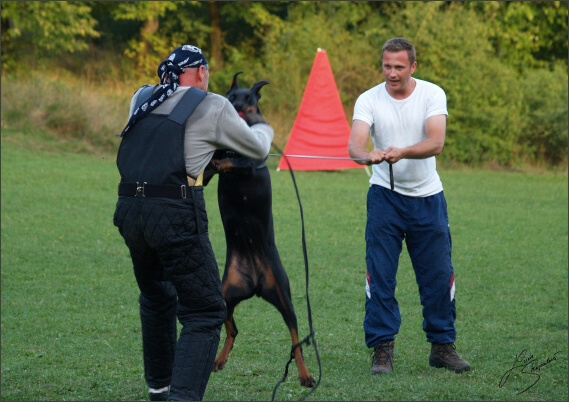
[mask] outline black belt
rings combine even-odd
[[[148,197],[159,197],[179,199],[185,199],[187,187],[186,185],[175,186],[171,185],[161,185],[142,183],[119,183],[118,188],[118,195],[121,196]]]

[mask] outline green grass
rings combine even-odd
[[[441,169],[453,237],[453,255],[457,284],[457,345],[459,353],[471,363],[472,371],[461,375],[428,366],[429,345],[421,328],[421,310],[415,278],[406,251],[402,252],[397,292],[404,321],[396,341],[395,373],[388,376],[370,376],[370,351],[365,347],[362,323],[364,312],[365,249],[364,236],[367,175],[363,169],[334,172],[295,172],[305,215],[310,274],[309,291],[316,338],[323,369],[321,384],[309,400],[567,400],[567,174],[537,174]],[[49,151],[58,144],[45,145],[36,135],[3,130],[1,164],[1,264],[1,400],[145,400],[136,285],[126,247],[112,222],[118,178],[113,155],[92,156],[82,153]],[[269,400],[289,357],[290,340],[281,317],[272,306],[256,297],[239,305],[235,315],[240,332],[225,370],[212,374],[205,400]],[[290,278],[301,338],[308,335],[304,270],[299,209],[289,173],[272,171],[276,242]],[[524,348],[541,363],[554,356],[555,360],[538,371],[542,378],[526,392],[516,395],[535,380],[516,369],[501,388],[500,380]],[[216,178],[206,190],[212,241],[220,267],[224,262],[224,238],[215,199]],[[287,380],[279,389],[276,400],[297,400],[307,393],[299,384],[293,363]],[[313,346],[303,347],[308,366],[314,376],[319,375]],[[270,160],[273,168],[279,160]]]

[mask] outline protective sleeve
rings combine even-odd
[[[216,133],[216,142],[220,149],[230,149],[243,155],[253,159],[262,159],[266,157],[270,150],[271,143],[274,135],[274,130],[269,124],[261,123],[249,126],[244,119],[239,116],[229,101],[223,102],[223,107],[219,116]]]

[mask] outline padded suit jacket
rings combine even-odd
[[[209,92],[189,118],[186,125],[184,143],[184,152],[187,175],[195,179],[207,166],[216,150],[221,149],[228,149],[250,158],[258,160],[264,159],[269,152],[274,133],[272,127],[267,124],[256,124],[250,127],[238,114],[231,103],[223,96]],[[152,112],[152,114],[168,115],[178,103],[185,93],[191,87],[179,87],[174,93]],[[135,94],[131,102],[131,114],[142,89],[141,87]]]
[[[170,248],[181,242],[200,245],[200,236],[207,235],[207,217],[203,195],[203,187],[188,187],[184,156],[185,125],[169,119],[169,115],[152,113],[136,123],[122,139],[117,158],[117,165],[122,178],[119,187],[119,198],[113,220],[130,249],[134,260],[136,249],[147,247],[157,250]],[[192,257],[198,265],[203,257],[196,255]]]

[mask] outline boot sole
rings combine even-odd
[[[392,369],[390,370],[382,370],[374,371],[372,368],[371,373],[374,374],[390,374],[394,371]]]
[[[429,365],[436,368],[445,368],[449,370],[459,374],[463,372],[468,371],[470,370],[470,366],[462,368],[455,368],[451,367],[444,363],[438,360],[435,360],[431,358],[429,358]]]

